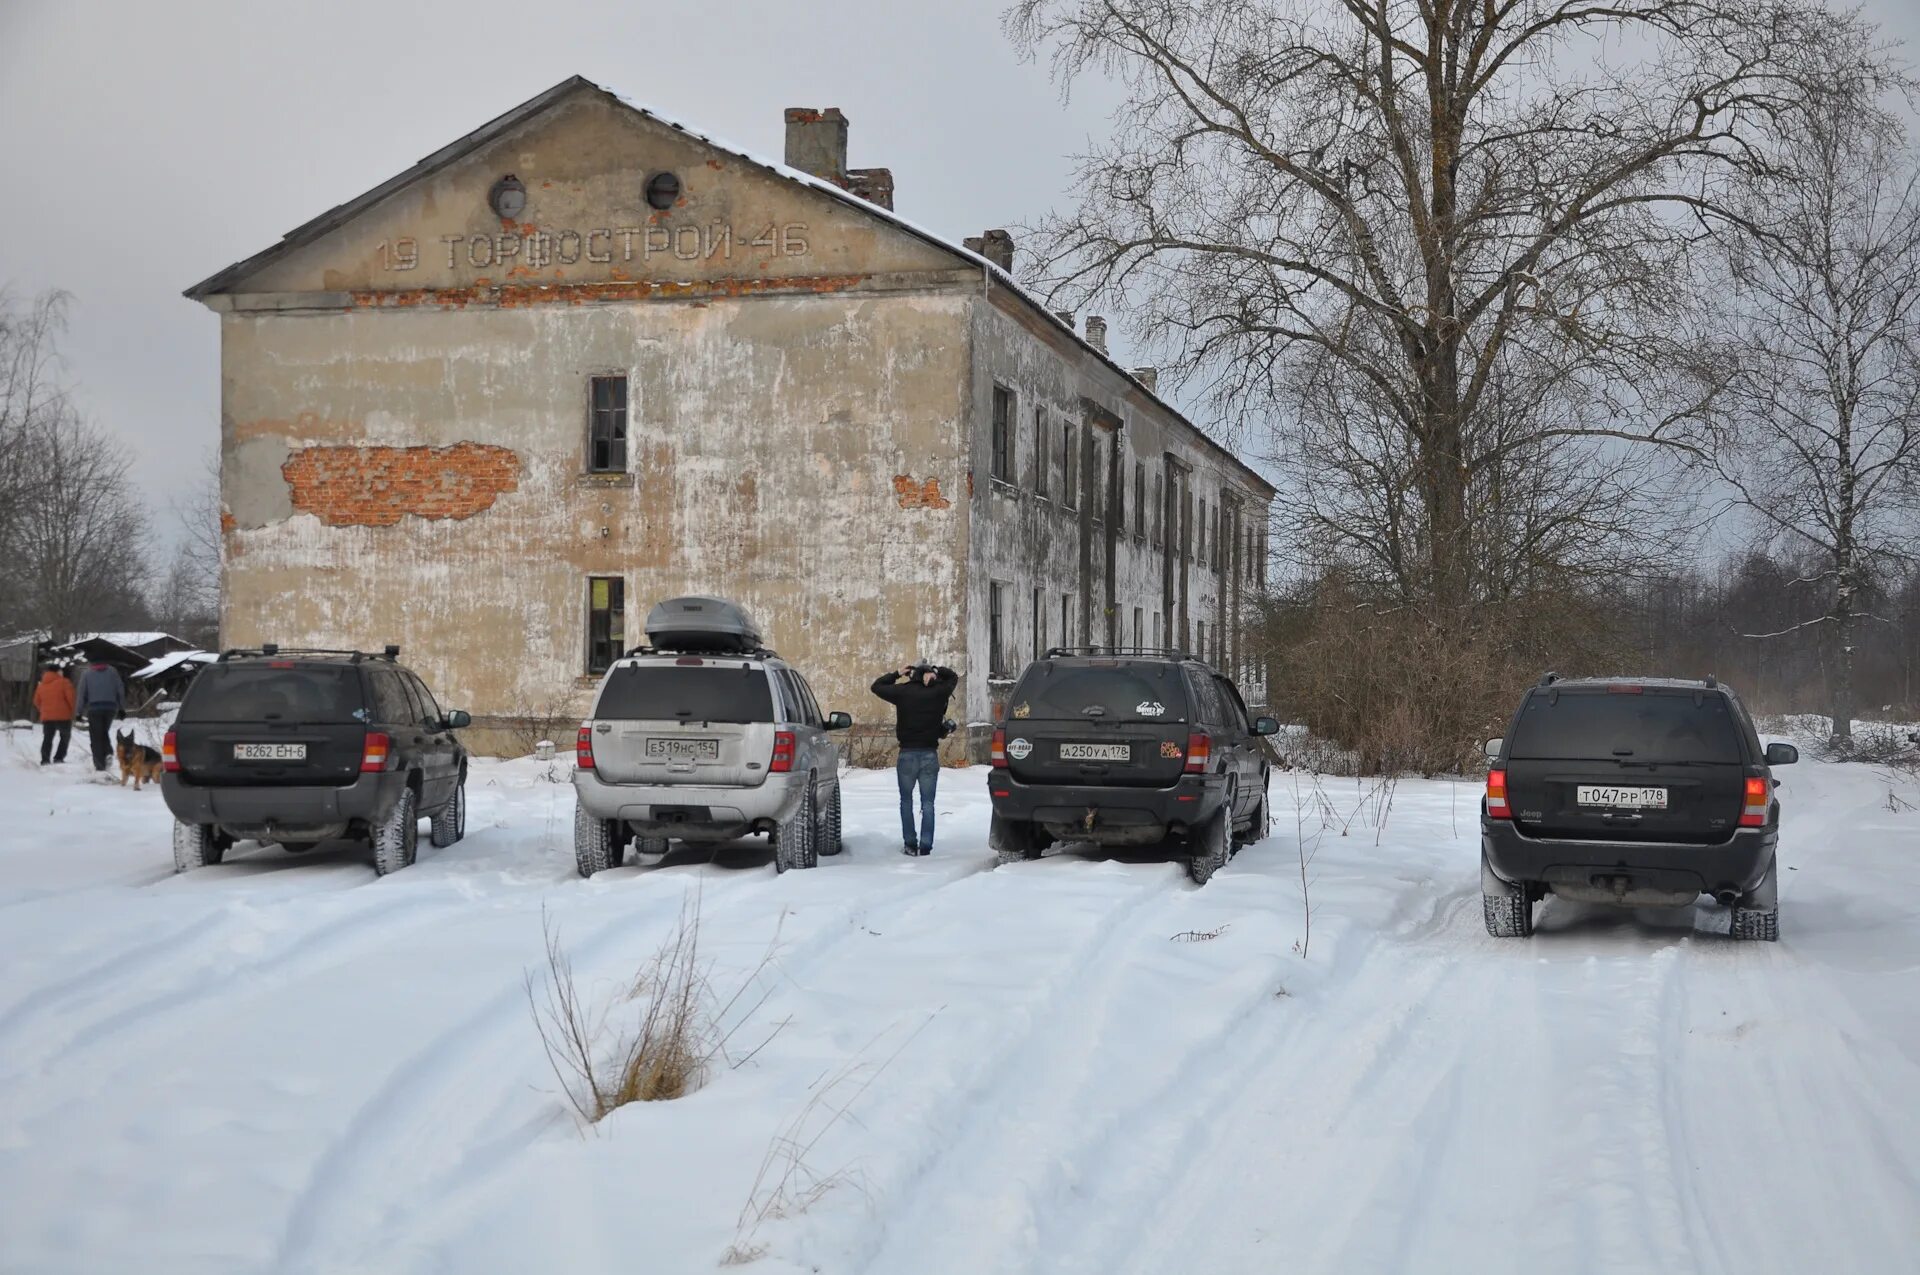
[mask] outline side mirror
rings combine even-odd
[[[1281,728],[1277,720],[1269,716],[1260,716],[1253,721],[1252,732],[1255,736],[1269,736],[1277,734]]]
[[[836,731],[849,729],[853,724],[851,716],[847,712],[837,711],[829,714],[824,728],[829,731]]]
[[[471,715],[467,711],[458,709],[449,711],[445,718],[445,725],[447,729],[458,729],[470,726],[472,721]]]
[[[1765,757],[1766,765],[1777,766],[1793,764],[1798,761],[1798,750],[1794,745],[1778,742],[1767,745]]]
[[[1489,761],[1497,760],[1504,745],[1504,738],[1496,737],[1485,742],[1484,749],[1484,755]]]

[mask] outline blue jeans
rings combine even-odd
[[[934,748],[901,748],[896,766],[904,844],[915,845],[924,850],[932,847],[935,831],[935,796],[940,768],[938,753]],[[913,805],[913,795],[916,785],[919,789],[921,818],[920,834],[916,840]]]

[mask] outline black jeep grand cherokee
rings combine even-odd
[[[1037,858],[1053,841],[1085,841],[1107,846],[1151,846],[1173,837],[1182,842],[1192,880],[1204,884],[1238,847],[1266,837],[1268,759],[1259,737],[1279,730],[1272,718],[1249,719],[1241,694],[1229,679],[1182,652],[1165,649],[1055,648],[1027,667],[1007,701],[1006,715],[994,730],[989,781],[992,810],[989,840],[1003,862]]]
[[[1776,851],[1780,818],[1770,767],[1795,762],[1798,750],[1782,742],[1762,747],[1750,716],[1731,689],[1714,681],[1599,679],[1562,680],[1549,673],[1525,695],[1506,737],[1487,743],[1491,764],[1482,811],[1482,881],[1485,924],[1494,937],[1530,936],[1534,902],[1548,892],[1566,898],[1631,906],[1683,906],[1708,893],[1732,908],[1732,935],[1741,939],[1778,939]]]
[[[236,839],[271,841],[298,853],[321,841],[347,837],[370,841],[376,873],[383,875],[414,862],[419,818],[432,817],[432,845],[449,846],[464,835],[467,752],[452,732],[471,723],[465,711],[443,712],[424,683],[398,661],[394,645],[377,655],[351,651],[284,650],[270,643],[257,650],[229,650],[194,679],[163,745],[163,795],[176,820],[173,843],[177,872],[218,863]]]

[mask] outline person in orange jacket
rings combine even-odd
[[[71,739],[72,720],[76,709],[76,694],[73,682],[55,666],[47,665],[33,695],[33,707],[42,726],[41,765],[64,763]],[[58,740],[57,755],[54,750],[56,736]]]

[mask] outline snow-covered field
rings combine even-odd
[[[1197,890],[1165,859],[1069,854],[993,869],[982,771],[946,773],[936,855],[901,857],[891,774],[848,776],[848,852],[815,871],[778,876],[754,846],[578,880],[570,852],[571,789],[533,760],[475,766],[468,840],[379,881],[362,854],[241,849],[228,864],[175,878],[159,795],[85,781],[84,761],[41,772],[21,731],[0,743],[0,1269],[9,1272],[684,1272],[716,1269],[731,1251],[747,1270],[993,1275],[1011,1272],[1874,1272],[1920,1269],[1920,790],[1868,768],[1807,763],[1785,772],[1781,943],[1734,946],[1719,908],[1625,914],[1549,902],[1529,943],[1487,939],[1477,897],[1475,785],[1404,781],[1389,792],[1275,776],[1275,834]],[[531,1022],[522,976],[541,962],[543,914],[558,930],[584,985],[608,998],[630,983],[694,895],[716,987],[726,995],[776,951],[735,1009],[734,1057],[689,1098],[627,1107],[584,1134],[560,1097]],[[1311,940],[1304,956],[1295,803],[1316,849]],[[806,1147],[778,1199],[783,1137]]]

